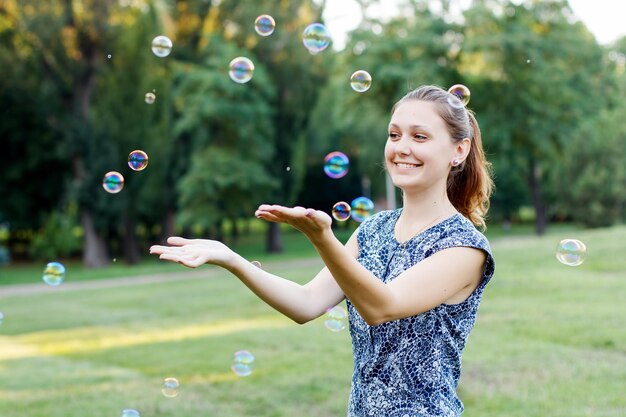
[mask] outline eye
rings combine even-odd
[[[414,139],[415,139],[419,141],[423,141],[428,139],[428,137],[422,134],[418,134],[420,133],[413,135]]]
[[[400,134],[399,134],[395,132],[389,132],[388,135],[389,139],[394,140],[396,140],[400,138]]]

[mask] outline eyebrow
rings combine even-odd
[[[428,126],[418,125],[411,125],[409,126],[410,130],[416,130],[423,129],[429,131],[430,131],[430,128]],[[387,127],[392,128],[399,128],[399,126],[393,123],[392,123]]]

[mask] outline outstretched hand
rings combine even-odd
[[[308,209],[298,206],[291,208],[278,205],[268,205],[264,204],[259,207],[255,213],[255,217],[265,220],[278,223],[285,223],[292,226],[306,235],[311,240],[315,240],[320,237],[326,231],[330,230],[332,223],[331,217],[326,213],[322,211],[312,209]]]
[[[201,239],[187,239],[180,237],[171,237],[166,240],[170,246],[155,245],[150,247],[150,254],[158,254],[160,259],[176,262],[188,267],[195,268],[207,263],[214,264],[224,267],[229,263],[233,256],[234,252],[224,244],[218,241]]]

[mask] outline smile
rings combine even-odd
[[[404,163],[394,162],[394,164],[400,168],[415,168],[420,167],[424,164],[418,164]]]

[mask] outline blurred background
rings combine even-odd
[[[59,259],[79,259],[86,267],[103,267],[115,260],[137,264],[150,245],[173,233],[233,240],[254,230],[267,234],[266,251],[279,253],[283,248],[279,227],[253,224],[252,213],[260,202],[308,206],[329,211],[335,202],[365,196],[375,201],[377,211],[390,206],[381,158],[391,105],[406,92],[422,84],[467,85],[472,93],[469,107],[476,111],[497,184],[489,219],[492,228],[528,223],[540,235],[552,224],[570,222],[593,228],[623,222],[626,193],[626,128],[621,119],[626,109],[625,37],[601,44],[565,1],[345,1],[207,1],[203,0],[35,1],[0,1],[0,96],[3,104],[0,114],[0,264]],[[323,22],[326,15],[338,41],[325,51],[312,55],[302,44],[302,30],[312,22]],[[322,173],[324,154],[340,150],[350,157],[349,175],[334,181]],[[255,64],[253,81],[237,85],[227,77],[229,61],[238,56],[249,57]],[[120,171],[126,179],[123,191],[114,195],[102,191],[101,180],[107,171]],[[372,88],[359,95],[350,88],[349,75],[362,68],[373,76]],[[150,42],[156,35],[166,35],[174,42],[171,54],[163,59],[151,53]],[[275,17],[276,31],[263,38],[253,31],[255,18],[265,12]],[[126,167],[127,155],[137,148],[149,155],[149,168],[135,173]],[[143,100],[149,91],[157,97],[152,105]]]
[[[148,256],[148,247],[172,235],[221,239],[261,268],[305,284],[323,266],[311,244],[298,232],[253,218],[260,202],[307,206],[330,212],[335,203],[365,197],[375,202],[373,212],[400,206],[400,195],[389,187],[382,161],[391,106],[407,92],[423,84],[464,85],[472,92],[468,106],[476,112],[496,183],[486,230],[497,262],[496,275],[487,287],[476,325],[463,356],[463,375],[458,390],[468,417],[616,417],[626,416],[626,257],[626,123],[626,44],[623,3],[618,1],[396,0],[0,0],[0,417],[214,416],[292,417],[297,416],[333,417],[345,415],[352,367],[351,347],[344,316],[329,324],[327,316],[298,327],[265,305],[228,273],[209,266],[193,271]],[[325,23],[333,39],[328,49],[310,52],[303,44],[303,30],[313,22]],[[346,176],[332,179],[324,170],[325,155],[339,150],[350,158]],[[234,83],[228,67],[235,57],[245,57],[255,63],[251,81]],[[248,350],[255,355],[254,371],[246,378],[230,370],[233,352]],[[350,77],[358,69],[372,74],[371,88],[361,92],[352,89]],[[115,170],[126,179],[117,194],[103,190],[103,176]],[[258,35],[253,22],[264,13],[275,18],[275,31],[268,36]],[[332,224],[339,239],[345,241],[359,223],[352,219]],[[146,169],[132,170],[127,161],[135,149],[149,155]],[[173,43],[169,55],[151,50],[154,37],[167,36]]]

